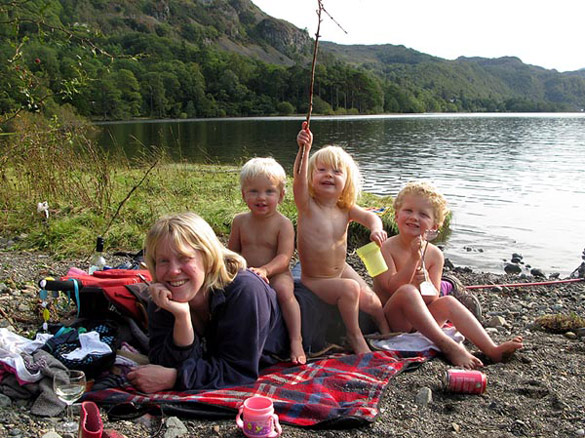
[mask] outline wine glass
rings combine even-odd
[[[53,378],[53,389],[58,398],[66,404],[67,418],[63,426],[63,430],[66,432],[74,432],[78,430],[78,423],[74,421],[72,411],[71,405],[81,397],[85,391],[86,387],[86,377],[84,371],[74,370],[63,370],[57,372]]]

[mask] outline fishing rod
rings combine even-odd
[[[520,283],[496,284],[474,285],[465,286],[465,289],[481,289],[499,287],[520,287],[531,286],[550,285],[557,284],[578,282],[585,281],[585,278],[575,278],[577,279],[554,280],[538,282]]]

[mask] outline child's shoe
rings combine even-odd
[[[103,423],[98,406],[94,402],[86,401],[81,404],[80,414],[79,431],[78,436],[81,438],[102,438],[103,430]]]
[[[476,297],[466,290],[465,286],[462,284],[458,278],[448,273],[443,273],[441,280],[444,281],[449,282],[453,287],[449,295],[452,295],[459,301],[475,316],[478,321],[482,322],[482,312],[481,305],[479,301]]]

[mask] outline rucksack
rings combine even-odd
[[[129,317],[134,321],[144,330],[148,329],[147,308],[149,297],[147,287],[151,280],[149,270],[123,269],[108,269],[110,270],[95,271],[92,275],[83,273],[63,276],[60,281],[48,280],[40,280],[39,285],[43,290],[60,291],[67,293],[74,300],[78,310],[77,317],[82,318],[102,319],[112,317],[116,319]]]

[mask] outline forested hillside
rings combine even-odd
[[[267,16],[248,0],[127,0],[114,2],[107,0],[0,0],[0,113],[7,114],[21,109],[53,112],[65,103],[71,104],[82,115],[97,119],[217,117],[304,113],[307,108],[313,40],[311,35],[284,21]],[[321,42],[315,81],[314,112],[326,114],[401,112],[489,111],[578,111],[585,107],[585,76],[584,72],[562,73],[524,64],[516,58],[487,59],[469,58],[448,61],[399,46],[344,46]]]

